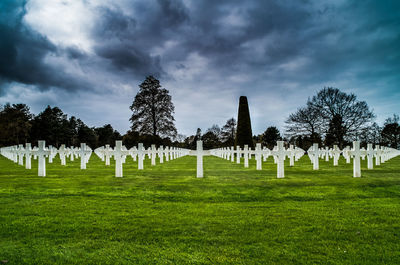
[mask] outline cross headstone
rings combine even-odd
[[[45,141],[38,141],[38,149],[34,151],[36,155],[38,158],[38,176],[46,176],[46,155],[47,157],[50,153],[50,151],[46,149],[45,145]]]
[[[31,169],[31,162],[32,152],[31,143],[26,143],[25,150],[24,148],[25,164],[25,168],[27,169]]]
[[[24,156],[24,149],[22,144],[21,143],[18,147],[17,151],[18,159],[18,164],[23,166]]]
[[[163,146],[161,145],[158,150],[158,154],[160,161],[160,163],[164,163],[163,162],[164,153]]]
[[[378,166],[380,165],[380,163],[381,157],[380,159],[381,154],[381,150],[379,145],[376,145],[375,148],[375,165]]]
[[[373,148],[372,144],[367,144],[367,153],[366,151],[367,157],[367,168],[369,169],[373,169],[373,158],[375,154],[375,150]]]
[[[169,160],[169,147],[168,146],[164,148],[166,149],[164,150],[165,154],[165,161],[168,162]]]
[[[341,151],[336,144],[335,146],[334,144],[333,150],[332,148],[331,152],[333,156],[333,161],[334,161],[333,165],[335,166],[338,166],[338,161],[340,157]]]
[[[358,141],[354,141],[353,144],[353,148],[350,152],[350,154],[353,158],[353,177],[361,177],[361,166],[360,159],[363,153],[362,152],[360,149],[360,142]]]
[[[137,152],[138,158],[138,168],[139,170],[143,170],[144,166],[142,165],[145,163],[143,163],[145,156],[145,151],[143,147],[143,143],[138,143],[138,148]]]
[[[309,154],[311,154],[313,166],[313,170],[319,170],[319,157],[321,153],[320,149],[318,147],[318,143],[314,143],[312,147],[308,150]]]
[[[113,150],[110,146],[109,144],[106,144],[104,151],[105,161],[105,165],[108,166],[110,165],[110,158],[113,152]]]
[[[257,143],[256,145],[255,154],[256,166],[256,170],[262,170],[262,150],[261,143]]]
[[[196,143],[196,154],[195,154],[197,157],[197,178],[203,178],[203,157],[205,153],[204,154],[202,142],[203,141],[199,140]]]
[[[284,178],[284,161],[288,153],[285,149],[284,146],[284,142],[282,141],[277,141],[277,148],[271,152],[274,157],[276,158],[277,168],[277,178]]]
[[[65,147],[65,144],[62,144],[60,147],[58,152],[59,152],[60,159],[61,161],[61,165],[65,166],[66,164],[66,159],[67,151]]]
[[[116,141],[114,150],[113,154],[115,162],[115,176],[118,177],[123,177],[123,167],[122,165],[124,161],[124,157],[126,157],[129,153],[129,151],[122,147],[122,141],[118,140],[119,141]]]
[[[329,147],[325,147],[324,153],[325,157],[325,161],[328,162],[329,162]]]
[[[239,145],[237,145],[236,150],[236,155],[237,153],[236,159],[236,163],[239,164],[240,164],[241,156],[241,149]]]
[[[289,164],[291,167],[294,166],[295,150],[293,145],[290,145],[288,150],[289,158],[290,163]]]
[[[156,165],[156,148],[154,144],[152,145],[151,146],[150,154],[151,160],[151,164],[152,166]]]
[[[79,153],[81,160],[81,169],[86,169],[86,163],[88,162],[88,158],[87,157],[89,152],[92,152],[88,150],[86,150],[87,148],[86,143],[81,143],[81,149],[80,147]]]
[[[249,150],[248,145],[244,145],[243,153],[244,155],[244,167],[247,168],[249,167]]]

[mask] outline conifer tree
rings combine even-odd
[[[241,96],[239,102],[238,116],[237,123],[237,130],[235,142],[235,146],[239,145],[239,146],[243,147],[243,146],[248,144],[249,148],[253,148],[252,132],[250,116],[247,98],[246,96]]]

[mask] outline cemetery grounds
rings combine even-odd
[[[0,156],[0,263],[9,264],[400,264],[400,157],[396,157],[371,170],[367,170],[366,160],[362,160],[362,178],[352,178],[352,163],[347,164],[342,156],[339,161],[339,166],[333,168],[333,161],[326,162],[320,159],[320,170],[314,171],[308,157],[304,156],[292,167],[285,160],[285,179],[276,179],[276,166],[270,156],[261,171],[257,171],[254,158],[249,161],[250,168],[216,157],[204,157],[204,179],[196,179],[196,157],[187,156],[154,166],[150,166],[150,160],[145,160],[145,170],[137,171],[137,163],[128,158],[124,166],[124,178],[115,178],[114,160],[108,167],[96,156],[92,154],[86,170],[81,170],[79,158],[61,167],[58,155],[52,164],[47,164],[47,177],[37,177],[37,160],[32,160],[32,169],[28,170]]]

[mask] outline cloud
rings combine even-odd
[[[63,69],[48,63],[51,58],[59,56],[61,50],[51,42],[47,38],[24,23],[23,18],[26,14],[25,1],[12,1],[6,0],[1,2],[0,9],[7,11],[1,14],[0,27],[0,62],[0,77],[3,83],[10,83],[15,82],[32,86],[44,90],[54,87],[69,90],[76,90],[81,88],[85,88],[85,82],[72,78],[65,73]]]
[[[119,116],[113,125],[123,131],[129,128],[129,105],[146,75],[154,74],[171,93],[176,107],[176,119],[179,131],[186,134],[193,133],[197,127],[205,128],[236,116],[237,100],[241,94],[248,96],[253,117],[253,132],[260,133],[270,124],[282,128],[287,115],[306,102],[307,98],[325,86],[336,86],[342,90],[354,93],[371,105],[382,121],[389,112],[400,112],[398,87],[400,83],[400,36],[398,32],[400,17],[399,11],[400,3],[395,1],[364,1],[362,5],[357,1],[281,1],[275,0],[257,1],[169,0],[147,1],[108,0],[62,1],[32,0],[18,1],[2,0],[0,10],[6,10],[0,16],[0,81],[7,84],[2,86],[3,95],[20,84],[26,90],[50,93],[52,102],[59,101],[71,111],[81,109],[83,115],[98,125],[103,117]],[[97,115],[99,107],[114,113]],[[103,98],[112,98],[105,109]],[[77,107],[82,104],[91,108]]]

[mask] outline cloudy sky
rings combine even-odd
[[[227,119],[237,116],[238,99],[242,94],[248,97],[254,133],[260,133],[273,124],[282,130],[287,116],[305,103],[307,98],[326,86],[337,87],[343,91],[356,94],[360,100],[365,100],[376,113],[378,124],[394,113],[400,114],[400,1],[356,1],[332,0],[324,1],[298,0],[294,1],[276,0],[241,1],[207,0],[51,0],[0,0],[0,103],[27,103],[36,115],[48,105],[60,107],[65,113],[79,117],[90,126],[100,126],[110,123],[122,133],[129,129],[130,106],[141,82],[150,74],[155,75],[170,92],[175,108],[176,125],[180,134],[191,135],[199,127],[205,130],[213,124],[223,125]]]

